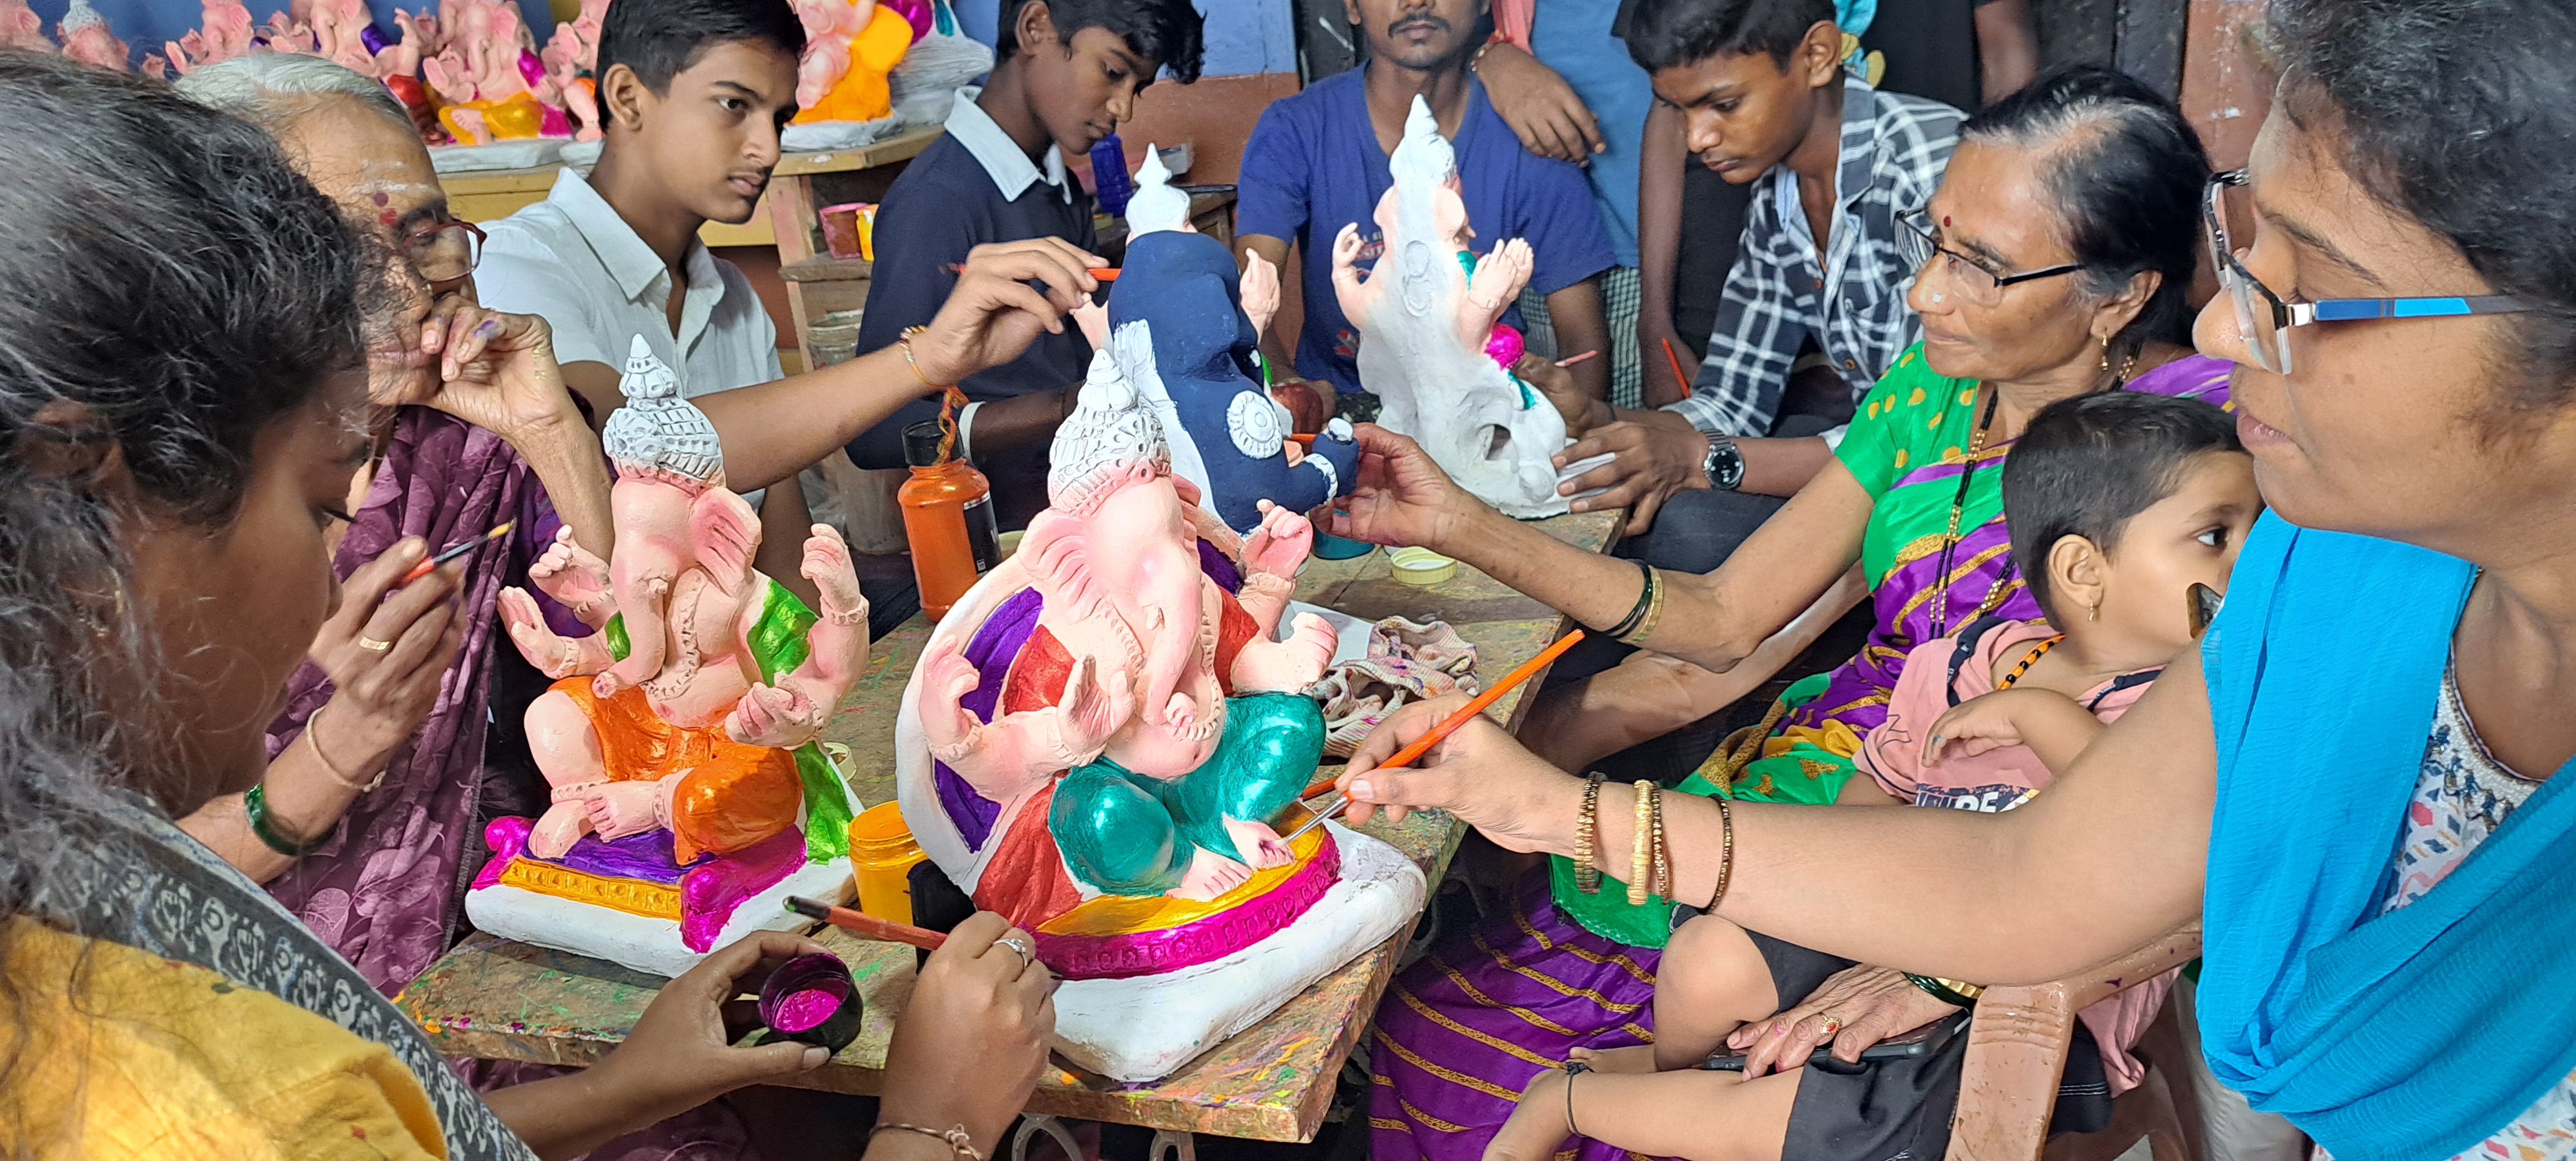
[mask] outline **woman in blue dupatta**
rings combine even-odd
[[[2028,807],[2006,814],[1828,811],[1668,797],[1664,815],[1677,894],[1751,930],[1932,977],[2007,984],[2062,978],[2197,919],[2207,934],[2198,1013],[2210,1068],[2258,1109],[2281,1113],[2338,1161],[2566,1157],[2576,1138],[2576,774],[2576,290],[2576,68],[2576,11],[2558,0],[2271,0],[2282,81],[2245,173],[2211,183],[2210,231],[2225,290],[2199,316],[2200,349],[2233,361],[2238,424],[2271,509],[2241,552],[2225,607],[2201,643]],[[1508,848],[1572,852],[1583,787],[1486,726],[1454,736],[1418,770],[1369,768],[1448,708],[1437,701],[1398,714],[1355,754],[1347,781],[1356,801],[1452,809]],[[1629,875],[1632,793],[1613,787],[1599,800],[1598,858],[1609,876]],[[1797,1011],[1794,1034],[1810,1043],[1874,1016],[1875,1001]],[[1744,1082],[1742,1100],[1776,1099],[1804,1070]],[[2239,184],[2250,190],[2228,230],[2222,195]]]

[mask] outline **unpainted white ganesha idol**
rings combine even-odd
[[[1460,485],[1510,516],[1535,519],[1568,511],[1551,458],[1568,444],[1563,416],[1542,395],[1506,370],[1522,353],[1519,333],[1499,321],[1531,276],[1534,255],[1523,239],[1501,240],[1481,258],[1470,249],[1471,234],[1450,143],[1440,135],[1426,102],[1417,95],[1391,162],[1392,183],[1373,215],[1386,244],[1372,271],[1363,273],[1356,264],[1363,246],[1355,223],[1336,236],[1332,278],[1342,310],[1361,334],[1356,359],[1362,384],[1383,399],[1380,425],[1415,439]]]
[[[1238,539],[1175,470],[1158,410],[1127,377],[1153,360],[1142,329],[1123,328],[1095,358],[1076,411],[1057,431],[1047,509],[1034,519],[1018,552],[979,581],[937,625],[905,693],[896,735],[899,802],[918,844],[976,903],[1035,933],[1036,955],[1066,982],[1056,995],[1058,1045],[1075,1063],[1124,1081],[1157,1079],[1391,934],[1421,904],[1421,873],[1387,845],[1331,824],[1286,839],[1308,815],[1297,799],[1315,774],[1326,736],[1319,705],[1303,691],[1323,674],[1337,640],[1321,616],[1285,614],[1313,532],[1303,516],[1273,505],[1249,539]]]
[[[620,385],[628,402],[607,423],[602,442],[618,473],[610,498],[616,530],[613,568],[563,535],[530,570],[531,581],[598,631],[580,639],[554,634],[524,590],[504,590],[501,609],[514,644],[556,683],[530,706],[525,721],[534,758],[552,789],[552,805],[540,818],[501,817],[486,829],[493,855],[468,894],[468,913],[482,930],[674,976],[712,949],[756,929],[801,926],[780,904],[786,894],[846,897],[851,804],[841,778],[813,741],[866,662],[868,609],[840,534],[817,523],[806,543],[800,572],[820,590],[820,614],[752,566],[762,531],[755,511],[724,485],[720,440],[706,415],[679,396],[676,378],[638,336]]]

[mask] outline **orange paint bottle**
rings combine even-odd
[[[962,459],[942,456],[940,425],[927,420],[908,427],[903,434],[910,475],[897,492],[925,616],[934,621],[942,617],[999,558],[997,525],[987,477]]]

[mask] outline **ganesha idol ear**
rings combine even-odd
[[[704,491],[691,506],[690,535],[698,559],[718,586],[729,596],[738,595],[740,583],[749,576],[761,536],[758,514],[741,496],[720,486]],[[785,485],[796,486],[792,476]]]

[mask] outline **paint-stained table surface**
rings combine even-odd
[[[1365,1028],[1412,931],[1407,928],[1301,993],[1277,1011],[1153,1085],[1132,1086],[1073,1073],[1043,1078],[1027,1107],[1034,1113],[1280,1142],[1311,1140],[1327,1110],[1342,1063]],[[576,1065],[591,1064],[624,1037],[664,980],[591,959],[477,935],[434,963],[396,1000],[449,1055]],[[1478,648],[1477,676],[1490,682],[1537,653],[1563,632],[1564,618],[1462,563],[1453,580],[1421,588],[1394,581],[1382,551],[1347,561],[1312,560],[1300,575],[1297,597],[1370,622],[1393,615],[1448,621]],[[929,633],[917,617],[872,645],[870,666],[825,732],[865,806],[892,798],[892,741],[897,703]],[[828,1065],[799,1079],[807,1087],[862,1094],[878,1092],[890,1033],[910,993],[914,952],[907,947],[865,941],[827,926],[816,937],[846,958],[860,981],[868,1015],[861,1037]],[[1430,812],[1391,827],[1379,819],[1360,829],[1397,847],[1438,884],[1465,830],[1446,816]],[[1545,520],[1538,525],[1563,541],[1595,552],[1610,548],[1624,513],[1596,513]],[[1500,699],[1489,712],[1516,729],[1536,679]]]

